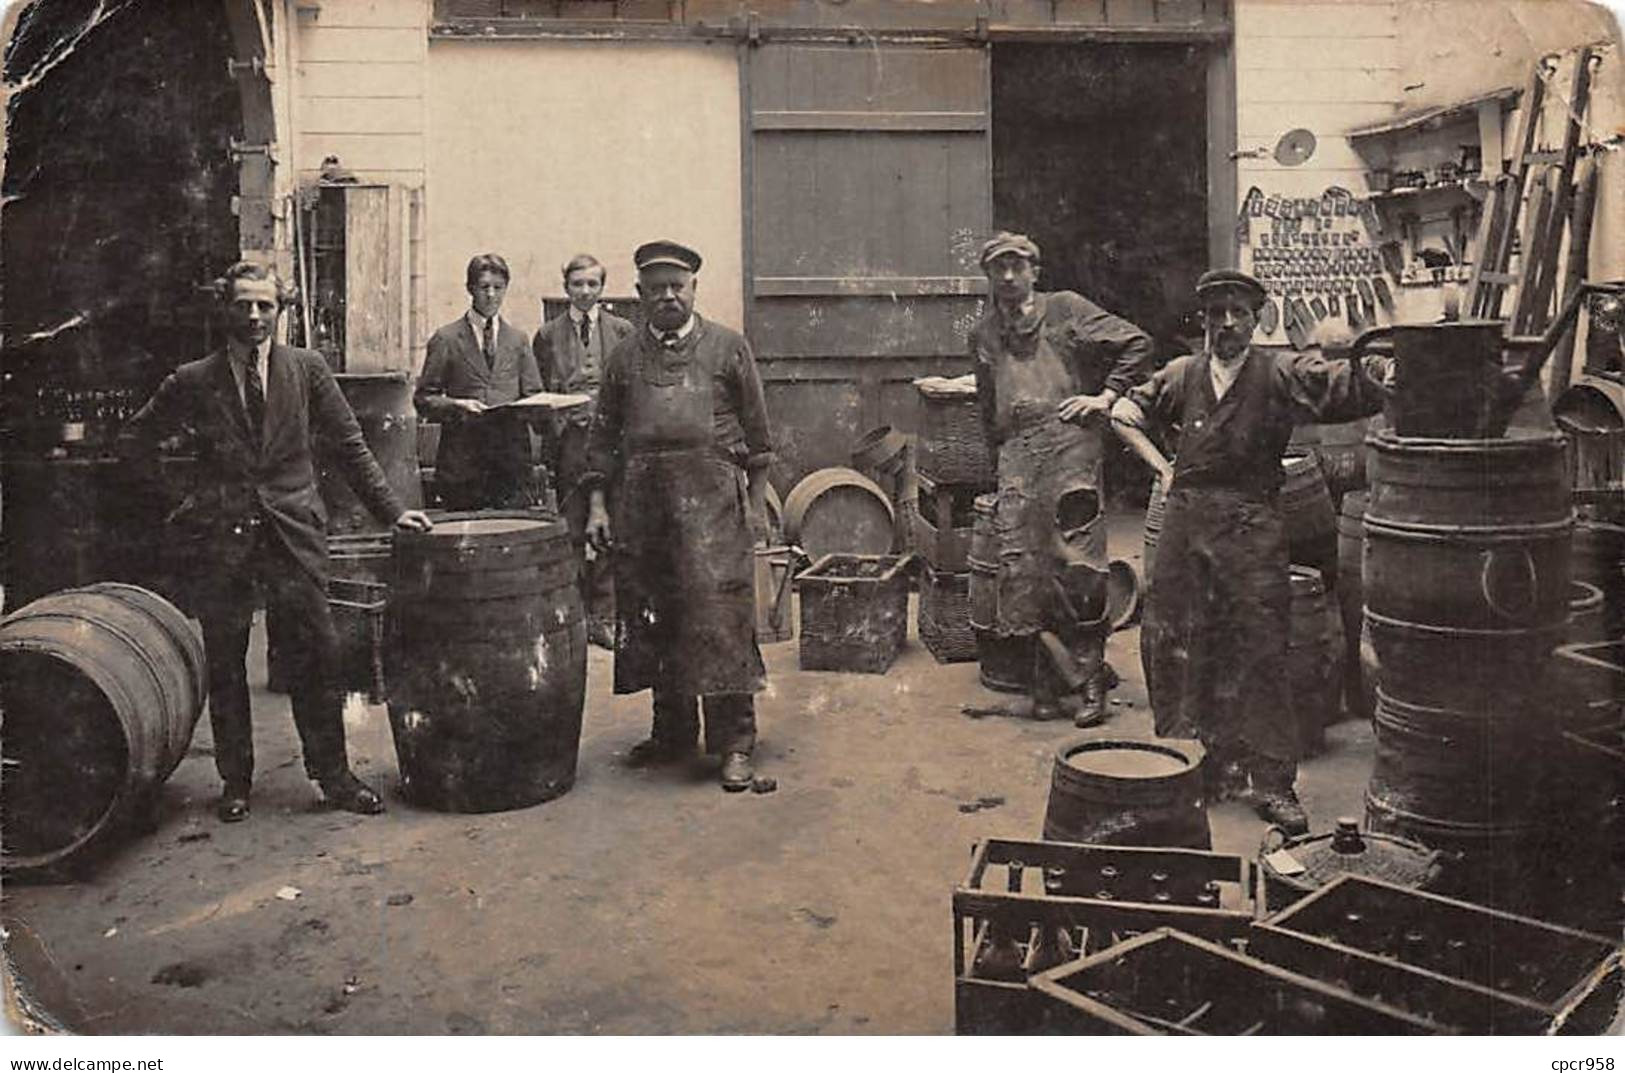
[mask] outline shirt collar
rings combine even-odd
[[[466,315],[468,321],[473,328],[477,337],[482,337],[487,319],[474,310],[471,306]],[[494,324],[495,330],[499,330],[501,325],[500,314],[494,314],[490,319]]]
[[[684,340],[693,332],[696,322],[696,317],[692,312],[683,325],[675,331],[680,340]],[[654,326],[651,321],[649,328],[650,334],[657,340],[662,340],[667,333]]]
[[[579,325],[584,318],[595,325],[599,317],[600,306],[596,303],[584,314],[572,304],[568,308],[569,315],[572,323]]]
[[[235,339],[228,337],[227,342],[227,352],[233,362],[238,365],[246,365],[251,361],[260,366],[264,366],[267,362],[272,340],[268,338],[254,347],[247,346]]]

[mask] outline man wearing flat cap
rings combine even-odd
[[[974,370],[984,431],[997,465],[998,491],[995,524],[998,546],[994,631],[1004,637],[1025,636],[1033,641],[1032,697],[1034,718],[1055,718],[1072,705],[1078,726],[1092,726],[1105,718],[1106,577],[1108,567],[1102,477],[1103,441],[1112,404],[1148,374],[1153,348],[1147,333],[1073,292],[1036,293],[1041,252],[1027,236],[1000,232],[983,245],[980,262],[990,284],[991,308],[969,332],[967,343]]]
[[[1200,277],[1196,289],[1204,320],[1203,352],[1177,358],[1115,404],[1111,417],[1121,436],[1161,477],[1167,500],[1140,640],[1157,735],[1200,738],[1207,747],[1208,798],[1249,797],[1260,816],[1294,834],[1308,831],[1307,817],[1295,794],[1298,746],[1286,665],[1290,597],[1286,533],[1278,498],[1283,473],[1281,461],[1294,425],[1350,421],[1379,411],[1392,359],[1370,356],[1355,360],[1252,348],[1250,342],[1266,292],[1255,279],[1237,270],[1213,270]],[[1171,463],[1147,433],[1178,445]]]
[[[701,255],[672,241],[640,245],[634,255],[645,326],[613,348],[605,362],[589,446],[587,538],[599,549],[613,549],[617,623],[614,692],[654,691],[651,738],[633,747],[627,761],[635,766],[681,761],[697,751],[702,697],[707,751],[722,755],[720,782],[726,791],[742,791],[753,782],[752,757],[756,734],[753,695],[765,686],[765,668],[755,639],[753,533],[764,528],[767,466],[772,456],[763,392],[750,346],[742,335],[693,312]]]

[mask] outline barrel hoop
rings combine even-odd
[[[1367,798],[1368,805],[1388,814],[1408,825],[1434,829],[1442,833],[1458,833],[1462,836],[1495,837],[1497,832],[1522,832],[1536,830],[1536,822],[1487,824],[1481,823],[1465,823],[1416,813],[1402,808],[1381,797],[1374,795],[1368,789]]]
[[[1489,629],[1447,626],[1438,626],[1412,622],[1383,615],[1366,606],[1364,612],[1367,623],[1394,629],[1435,635],[1464,636],[1494,640],[1503,639],[1510,640],[1522,637],[1544,634],[1561,635],[1565,629],[1566,621],[1560,621],[1552,625],[1540,625],[1517,629]]]
[[[1572,510],[1566,520],[1545,522],[1478,526],[1455,524],[1436,524],[1401,522],[1377,518],[1369,514],[1365,516],[1364,523],[1367,539],[1374,533],[1417,542],[1457,542],[1453,538],[1470,535],[1476,543],[1526,543],[1531,537],[1549,539],[1567,539],[1573,524]]]

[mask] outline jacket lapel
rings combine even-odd
[[[483,350],[482,341],[466,314],[461,318],[464,359],[471,373],[481,385],[485,384],[490,380],[492,369],[487,363]],[[500,355],[500,331],[497,340]]]
[[[211,380],[216,402],[227,414],[227,424],[236,430],[246,446],[251,438],[246,414],[236,380],[230,365],[229,353],[223,349],[216,352],[212,359]]]
[[[264,438],[268,444],[281,432],[291,427],[290,418],[298,402],[299,384],[293,360],[285,347],[273,343],[268,359]]]

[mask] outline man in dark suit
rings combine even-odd
[[[456,511],[531,506],[538,498],[532,473],[528,418],[512,411],[487,413],[490,409],[543,390],[534,355],[525,335],[498,315],[511,277],[504,258],[488,252],[471,258],[464,276],[472,307],[461,317],[437,330],[428,341],[425,363],[413,395],[418,416],[442,424],[435,466],[435,485],[443,505]]]
[[[421,511],[405,510],[364,441],[359,425],[321,354],[272,342],[284,297],[278,279],[265,265],[241,262],[229,269],[220,284],[228,339],[225,349],[176,369],[125,427],[123,443],[130,457],[151,459],[160,441],[183,435],[197,454],[196,489],[167,520],[192,565],[192,596],[204,630],[216,764],[225,786],[217,811],[227,823],[247,818],[254,761],[245,659],[252,615],[261,593],[289,661],[293,712],[307,772],[334,806],[369,815],[383,811],[381,797],[352,773],[348,764],[336,671],[337,638],[326,599],[327,565],[326,511],[317,484],[318,450],[342,472],[359,498],[380,519],[402,528],[427,530],[432,524]]]
[[[589,395],[596,404],[605,357],[634,332],[632,323],[609,312],[599,304],[608,274],[601,262],[589,254],[577,254],[563,266],[564,285],[571,304],[565,313],[544,324],[533,339],[533,350],[545,389],[552,392]],[[581,591],[588,618],[588,639],[604,648],[613,648],[613,579],[608,556],[598,554],[585,540],[588,495],[578,485],[588,469],[587,455],[593,405],[563,411],[555,417],[552,462],[560,510],[583,557]]]

